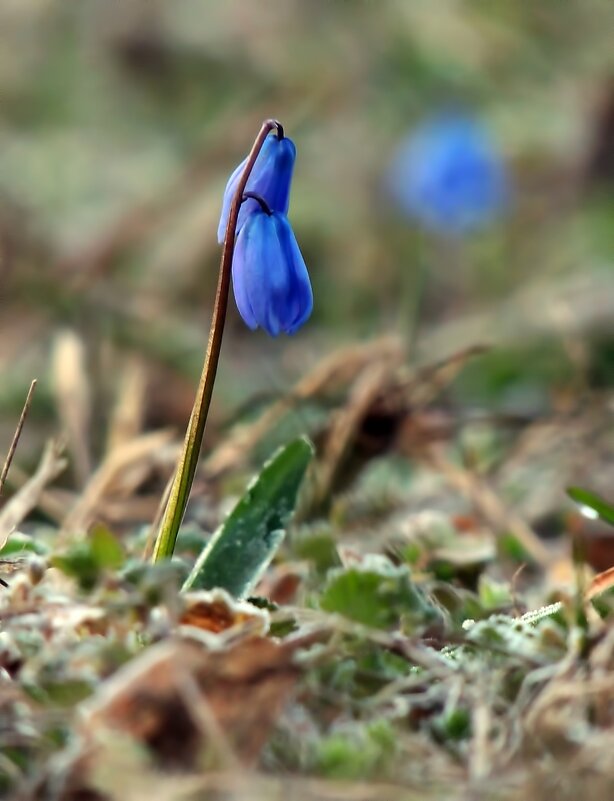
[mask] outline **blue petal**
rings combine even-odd
[[[258,207],[249,217],[238,235],[233,263],[233,283],[237,305],[242,316],[249,327],[261,326],[272,336],[296,331],[311,314],[313,303],[312,291],[306,267],[290,225],[286,217],[278,213],[269,216]]]
[[[247,290],[245,278],[246,270],[249,269],[246,265],[250,256],[250,247],[251,243],[250,230],[251,226],[247,225],[242,228],[236,239],[232,264],[232,276],[233,290],[237,307],[241,316],[248,327],[253,330],[258,329],[258,323],[254,316]]]
[[[265,328],[273,337],[281,332],[274,319],[269,319],[270,279],[271,270],[277,274],[283,271],[282,256],[277,244],[272,218],[258,207],[249,217],[238,235],[233,263],[233,284],[235,288],[235,298],[240,312],[247,325],[253,328],[259,326]]]
[[[275,215],[275,221],[280,245],[284,254],[290,281],[290,288],[286,306],[284,331],[290,335],[301,327],[311,315],[313,307],[313,294],[307,268],[292,229],[286,217]]]
[[[250,191],[262,196],[272,210],[287,214],[289,206],[289,194],[296,154],[296,149],[293,141],[286,137],[280,140],[275,133],[271,133],[266,138],[251,173],[245,191]],[[227,184],[222,205],[222,211],[218,228],[218,242],[223,242],[231,204],[247,158],[233,172]],[[256,208],[257,202],[250,199],[243,203],[239,215],[237,233],[243,226],[247,218]]]
[[[246,287],[255,319],[271,336],[276,336],[284,330],[285,302],[289,289],[289,274],[285,256],[280,246],[275,223],[275,216],[270,216],[261,211],[255,211],[245,226],[252,232],[248,267],[245,272]]]

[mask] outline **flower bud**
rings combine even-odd
[[[238,309],[246,324],[252,329],[262,326],[272,337],[282,333],[292,334],[310,317],[313,305],[312,290],[306,266],[287,217],[276,210],[269,214],[261,208],[257,201],[250,201],[256,203],[256,208],[251,211],[237,236],[232,267],[233,288]]]
[[[279,139],[277,133],[270,133],[266,138],[249,177],[245,191],[253,192],[262,197],[272,211],[286,215],[288,211],[290,187],[296,155],[296,149],[292,140],[286,137]],[[232,173],[225,190],[221,216],[218,228],[218,243],[223,243],[230,210],[240,177],[246,164],[247,157]],[[238,234],[250,213],[256,208],[257,202],[251,199],[244,202],[240,210],[236,232]]]

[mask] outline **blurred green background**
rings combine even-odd
[[[147,383],[145,425],[184,427],[206,340],[220,253],[215,237],[222,193],[229,173],[248,150],[263,118],[277,116],[298,147],[290,216],[310,270],[316,299],[313,319],[296,337],[276,340],[246,330],[232,302],[213,415],[224,422],[254,394],[279,395],[325,354],[342,344],[390,333],[413,340],[412,358],[429,363],[470,344],[492,344],[496,350],[474,361],[452,389],[459,402],[533,413],[563,402],[580,387],[600,387],[613,382],[614,324],[614,144],[614,5],[608,0],[492,0],[424,2],[420,0],[171,0],[2,0],[0,16],[0,432],[8,439],[31,377],[41,378],[28,435],[34,441],[57,428],[54,395],[63,379],[58,334],[67,329],[77,334],[94,407],[94,440],[102,426],[119,377],[139,367]],[[449,103],[462,104],[487,124],[513,175],[514,196],[508,217],[463,241],[441,241],[417,231],[393,206],[383,188],[384,174],[400,141],[420,118]]]

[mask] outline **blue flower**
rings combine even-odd
[[[292,140],[286,137],[279,139],[277,133],[271,133],[267,137],[257,158],[247,183],[246,190],[257,194],[264,199],[272,211],[287,214],[289,206],[289,192],[296,155],[296,149]],[[228,182],[224,194],[222,211],[217,234],[219,244],[223,242],[232,201],[235,194],[238,182],[246,162],[247,158],[234,170]],[[240,210],[237,227],[237,233],[241,230],[249,215],[258,206],[257,201],[250,199],[244,202]]]
[[[254,200],[256,207],[250,211],[237,237],[232,266],[233,288],[238,309],[247,326],[254,330],[260,326],[273,337],[282,332],[292,334],[310,317],[313,305],[312,290],[306,266],[287,217],[277,210],[269,214]]]
[[[504,211],[509,197],[508,181],[505,167],[485,128],[477,121],[461,114],[450,112],[437,115],[426,120],[405,140],[393,161],[388,178],[389,188],[402,209],[426,228],[440,233],[461,234],[487,225]]]

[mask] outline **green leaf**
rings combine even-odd
[[[49,549],[45,544],[22,532],[14,532],[5,544],[0,550],[0,556],[3,557],[14,555],[18,555],[23,552],[33,553],[39,555],[48,555]]]
[[[569,487],[566,492],[571,499],[581,506],[593,511],[597,517],[611,525],[614,525],[614,507],[609,503],[591,491],[577,487]]]
[[[285,528],[294,510],[299,488],[313,453],[313,447],[305,438],[299,438],[276,453],[265,465],[261,473],[248,487],[245,493],[227,519],[215,533],[197,561],[183,588],[184,590],[222,588],[235,597],[244,597],[253,587],[272,559],[285,535]]]
[[[103,526],[97,526],[90,532],[89,541],[93,557],[99,567],[113,570],[122,566],[124,561],[124,554],[122,546],[118,540],[108,529]]]
[[[320,530],[301,532],[292,541],[293,552],[298,558],[312,562],[319,573],[325,573],[333,567],[340,567],[341,563],[338,554],[335,539],[329,531],[321,529]]]
[[[492,578],[483,574],[479,576],[478,585],[478,594],[480,602],[483,608],[488,611],[493,611],[510,605],[513,601],[512,593],[508,583],[499,582]]]
[[[361,564],[343,569],[331,571],[331,577],[320,600],[321,607],[326,611],[335,612],[364,625],[379,628],[388,628],[398,624],[401,619],[412,629],[420,625],[428,625],[442,620],[442,615],[436,606],[430,602],[418,587],[412,582],[408,568],[404,566],[395,566],[383,558],[372,556],[366,558]]]
[[[81,587],[86,590],[90,590],[96,585],[104,571],[113,570],[121,566],[124,560],[124,553],[120,543],[110,531],[102,526],[98,526],[91,533],[87,540],[72,544],[66,551],[54,555],[51,559],[51,564],[78,581]]]
[[[457,706],[450,711],[445,711],[434,718],[432,725],[435,736],[443,742],[451,741],[457,741],[465,739],[471,735],[471,719],[470,712],[466,709]]]
[[[91,590],[98,582],[100,575],[100,567],[93,555],[91,548],[87,542],[79,542],[72,545],[66,552],[54,555],[51,559],[51,565],[57,568],[67,575],[77,580],[82,589],[87,590]]]
[[[391,722],[383,719],[377,719],[368,724],[353,722],[351,726],[341,727],[318,740],[312,746],[313,753],[311,759],[314,771],[328,778],[352,780],[365,779],[385,775],[397,750],[398,738]]]

